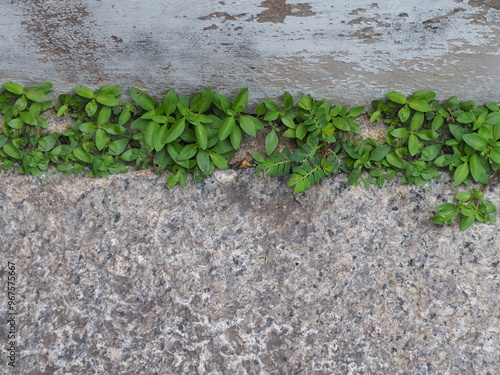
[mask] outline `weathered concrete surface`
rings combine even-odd
[[[0,177],[0,238],[2,269],[9,260],[17,266],[18,354],[16,369],[7,368],[5,353],[0,358],[2,374],[232,374],[303,374],[494,375],[500,373],[498,254],[500,247],[500,225],[477,225],[465,232],[428,222],[433,207],[457,193],[449,180],[434,182],[430,191],[393,181],[382,189],[344,188],[345,178],[328,179],[302,196],[293,196],[281,178],[255,178],[253,170],[219,171],[199,185],[166,190],[163,178],[141,171],[99,180],[50,174],[46,181],[5,171]],[[5,341],[7,325],[0,324],[0,337]],[[6,299],[2,298],[0,315],[6,317]],[[489,197],[500,206],[500,195],[490,192]]]
[[[26,84],[49,80],[55,83],[57,90],[68,91],[77,84],[97,86],[108,83],[141,87],[159,95],[170,86],[189,94],[209,85],[224,93],[234,94],[243,87],[251,88],[253,101],[277,97],[287,90],[296,95],[310,93],[322,99],[338,99],[348,104],[364,105],[394,89],[408,93],[421,89],[435,89],[443,100],[456,93],[462,99],[473,99],[480,102],[500,100],[499,86],[500,82],[500,2],[496,0],[422,0],[417,2],[360,0],[339,1],[317,0],[264,0],[228,1],[172,0],[168,1],[136,0],[3,0],[0,14],[0,81],[14,80]]]

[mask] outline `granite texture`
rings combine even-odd
[[[18,343],[16,368],[8,368],[4,352],[0,358],[0,371],[5,374],[229,374],[266,374],[495,375],[500,373],[499,340],[499,276],[500,225],[476,225],[463,233],[455,226],[439,226],[427,220],[436,205],[451,199],[458,189],[452,187],[448,177],[433,183],[430,191],[392,181],[382,188],[345,187],[345,177],[329,178],[302,195],[294,196],[283,178],[257,178],[253,170],[218,171],[198,185],[167,189],[163,179],[143,170],[100,180],[51,174],[44,180],[5,171],[0,176],[0,269],[14,261],[17,269]],[[6,274],[2,275],[1,315],[6,317]],[[499,189],[490,191],[489,198],[500,206]],[[0,336],[5,347],[7,325],[1,324]]]

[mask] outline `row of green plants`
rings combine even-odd
[[[297,102],[286,92],[281,105],[269,99],[258,105],[253,114],[247,113],[248,89],[243,89],[234,100],[215,92],[209,87],[193,97],[179,95],[171,88],[161,100],[156,100],[143,90],[131,87],[125,100],[121,87],[113,85],[104,86],[96,90],[83,86],[75,87],[72,93],[60,95],[55,107],[58,116],[70,116],[73,120],[72,127],[62,132],[50,132],[44,112],[52,107],[51,94],[52,84],[47,82],[26,88],[14,82],[6,82],[0,92],[0,110],[4,119],[0,134],[0,168],[6,170],[18,165],[18,172],[43,177],[51,165],[66,174],[76,174],[87,170],[91,177],[103,177],[127,171],[127,166],[132,165],[139,169],[151,168],[157,173],[166,172],[167,186],[186,185],[189,174],[198,183],[215,170],[228,168],[227,159],[236,153],[245,135],[256,137],[258,131],[266,129],[265,154],[253,152],[257,174],[289,175],[288,185],[299,195],[329,175],[348,174],[347,186],[362,184],[367,188],[374,184],[381,187],[385,181],[400,175],[403,183],[410,183],[429,189],[431,179],[440,179],[442,170],[447,170],[453,175],[454,185],[477,183],[483,187],[457,193],[455,203],[445,203],[436,208],[437,214],[429,219],[437,224],[449,224],[459,219],[461,231],[477,222],[496,223],[496,206],[483,197],[490,185],[500,183],[500,109],[496,103],[487,103],[479,107],[473,101],[459,102],[456,96],[445,102],[438,102],[433,91],[419,91],[409,96],[396,92],[389,92],[384,99],[373,101],[369,121],[382,121],[387,124],[386,141],[381,143],[374,139],[361,137],[357,118],[364,113],[365,107],[348,108],[305,95]],[[291,150],[278,148],[280,137],[292,139],[296,146]]]

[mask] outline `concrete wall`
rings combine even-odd
[[[427,88],[435,89],[442,99],[457,93],[461,99],[474,99],[478,101],[500,101],[499,83],[500,0],[421,0],[417,2],[398,0],[336,0],[248,0],[244,1],[174,0],[2,0],[0,16],[0,82],[13,80],[26,84],[47,80],[54,82],[56,89],[66,91],[78,84],[94,86],[110,83],[144,88],[159,94],[170,86],[188,94],[209,85],[224,93],[235,94],[242,86],[251,88],[252,101],[280,96],[286,89],[296,95],[311,93],[319,98],[340,99],[346,103],[368,104],[372,100],[394,89],[406,92]]]

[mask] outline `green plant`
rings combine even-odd
[[[464,230],[468,228],[476,221],[491,223],[495,223],[497,213],[495,205],[492,202],[482,199],[484,193],[477,189],[473,188],[471,192],[460,192],[455,197],[459,204],[445,203],[437,207],[438,215],[431,217],[430,220],[439,224],[450,224],[461,215],[460,229]]]
[[[468,226],[462,223],[461,228],[465,229],[476,220],[489,223],[495,223],[496,215],[490,202],[482,200],[482,195],[493,181],[499,179],[500,161],[500,108],[492,102],[478,107],[472,102],[458,103],[456,96],[441,104],[435,99],[435,93],[430,91],[418,91],[408,98],[400,92],[387,93],[387,100],[376,100],[372,102],[373,110],[369,113],[371,121],[383,120],[387,124],[386,143],[382,144],[371,138],[365,139],[358,136],[359,126],[355,119],[363,110],[362,106],[348,110],[339,104],[332,108],[330,102],[314,100],[310,95],[301,98],[295,108],[290,94],[285,94],[285,104],[282,110],[273,102],[267,101],[257,108],[264,120],[272,121],[274,129],[286,129],[282,136],[295,139],[298,148],[292,152],[287,149],[276,151],[267,157],[257,153],[252,153],[258,164],[257,171],[266,170],[268,175],[291,175],[288,184],[295,187],[294,192],[300,194],[329,174],[348,173],[347,186],[358,185],[361,180],[367,188],[372,184],[383,186],[385,180],[394,178],[398,173],[402,173],[402,182],[415,184],[430,189],[430,180],[442,178],[437,168],[447,168],[454,175],[454,185],[467,184],[471,181],[485,185],[480,196],[475,192],[470,198],[477,200],[477,214],[470,215],[470,206],[457,208],[456,212],[466,216]],[[446,225],[452,221],[450,206],[440,206],[433,222]],[[269,147],[266,138],[266,151],[274,150],[274,140]]]
[[[4,119],[0,134],[0,169],[9,169],[19,164],[19,172],[43,177],[50,165],[65,173],[80,173],[87,168],[90,177],[102,177],[127,171],[127,165],[134,164],[138,169],[150,168],[157,173],[167,172],[167,186],[186,185],[189,173],[195,182],[199,182],[215,170],[228,168],[227,158],[235,154],[245,134],[254,136],[264,128],[269,129],[264,146],[266,155],[253,151],[257,173],[265,171],[269,175],[290,175],[288,186],[294,186],[294,193],[302,193],[329,175],[348,173],[347,186],[362,184],[367,188],[374,184],[381,187],[385,181],[401,174],[403,183],[411,183],[430,189],[430,180],[442,177],[439,170],[446,169],[453,175],[454,185],[474,183],[484,186],[456,194],[457,204],[447,203],[437,206],[437,214],[430,219],[437,224],[448,224],[461,217],[460,229],[464,230],[476,222],[496,223],[496,208],[491,202],[483,199],[488,187],[500,182],[500,108],[492,102],[479,107],[472,102],[458,102],[456,96],[443,103],[436,100],[433,91],[419,91],[408,97],[398,92],[387,93],[385,100],[373,100],[370,121],[380,120],[388,125],[385,143],[360,136],[360,126],[357,119],[364,111],[364,107],[356,107],[349,110],[344,106],[313,99],[311,95],[304,96],[295,104],[290,93],[285,93],[282,108],[273,100],[267,100],[256,106],[256,117],[244,112],[248,103],[248,89],[243,89],[233,101],[209,87],[193,97],[180,96],[171,88],[160,102],[138,88],[129,88],[130,102],[122,100],[122,87],[109,84],[96,90],[83,86],[75,87],[73,93],[60,95],[56,108],[58,116],[70,116],[74,121],[71,128],[60,133],[47,131],[48,122],[43,114],[52,104],[46,97],[50,92],[53,84],[46,82],[27,88],[13,82],[7,82],[0,93],[0,110]],[[296,142],[293,150],[279,148],[279,134]]]
[[[284,108],[280,109],[274,101],[266,101],[257,108],[257,114],[263,116],[264,120],[269,122],[272,129],[266,138],[266,153],[271,156],[266,158],[261,154],[254,152],[253,156],[259,163],[257,171],[268,170],[267,175],[286,175],[292,173],[288,185],[294,187],[294,193],[300,193],[306,190],[326,176],[349,170],[349,166],[342,160],[350,153],[358,156],[373,148],[370,142],[362,139],[355,134],[359,132],[359,125],[354,119],[363,111],[364,107],[356,107],[348,113],[346,107],[339,105],[332,107],[330,102],[314,100],[310,95],[304,96],[297,104],[297,108],[293,108],[293,98],[285,92],[284,103]],[[286,129],[283,134],[284,137],[295,139],[298,147],[293,153],[286,149],[282,152],[275,151],[277,144],[277,133],[281,131],[277,123],[278,119]]]

